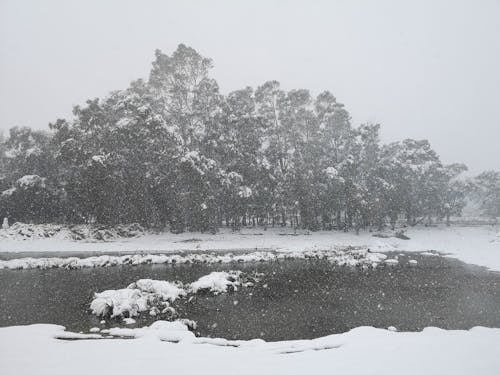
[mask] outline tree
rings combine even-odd
[[[486,171],[475,177],[474,182],[473,190],[475,194],[475,198],[479,203],[481,208],[485,214],[497,220],[500,215],[500,172],[496,171]]]
[[[26,175],[16,180],[13,187],[2,192],[0,196],[0,216],[10,218],[15,221],[21,221],[33,223],[44,223],[56,220],[59,213],[58,200],[55,192],[47,183],[46,179],[36,175]]]
[[[393,228],[401,215],[405,215],[409,224],[461,214],[468,185],[459,178],[465,166],[457,164],[444,167],[428,141],[407,140],[384,145],[379,140],[379,125],[366,124],[353,128],[348,111],[328,90],[313,98],[307,89],[283,90],[277,81],[268,81],[254,90],[249,87],[222,96],[215,80],[210,77],[212,61],[191,48],[181,44],[171,55],[156,51],[148,80],[135,80],[125,89],[114,91],[104,98],[94,98],[74,108],[72,119],[59,119],[49,125],[50,132],[14,127],[7,138],[0,138],[0,211],[24,220],[37,221],[93,222],[111,225],[136,221],[147,227],[166,227],[175,232],[187,230],[215,231],[224,223],[236,230],[245,225],[265,225],[279,223],[309,230],[383,228],[388,219]],[[497,214],[496,171],[476,177],[475,189],[485,209],[492,214]],[[18,181],[32,175],[33,185],[28,188]]]

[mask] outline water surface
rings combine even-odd
[[[366,325],[385,328],[392,325],[403,331],[416,331],[430,325],[448,329],[468,329],[476,325],[500,327],[500,275],[453,259],[410,254],[399,256],[399,265],[365,269],[335,266],[325,260],[286,260],[262,263],[118,266],[103,268],[28,270],[0,270],[0,326],[40,323],[52,323],[66,326],[69,330],[86,332],[92,327],[124,326],[118,320],[101,325],[100,319],[90,313],[88,309],[94,292],[123,288],[140,278],[148,278],[189,283],[210,272],[222,270],[241,270],[245,272],[260,272],[265,275],[256,287],[216,296],[199,294],[193,301],[179,300],[175,306],[180,317],[198,321],[197,333],[204,336],[244,339],[260,337],[267,340],[311,338],[344,332],[352,328]],[[148,325],[157,318],[144,314],[130,327]],[[408,259],[417,259],[418,265],[410,266]]]

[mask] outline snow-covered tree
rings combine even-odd
[[[484,213],[484,214],[496,219],[500,216],[500,171],[487,171],[480,174],[474,178],[473,190],[475,199],[479,202],[480,206]]]
[[[127,88],[111,92],[107,97],[88,100],[83,106],[75,106],[71,119],[60,119],[49,125],[50,132],[14,127],[7,137],[0,139],[0,215],[30,221],[60,220],[70,222],[95,222],[107,224],[138,222],[146,226],[169,227],[171,231],[197,230],[214,232],[224,224],[236,229],[248,225],[291,225],[308,229],[344,229],[381,228],[389,222],[393,227],[400,216],[405,216],[409,224],[460,214],[468,186],[459,176],[465,167],[458,164],[444,166],[428,141],[407,140],[384,145],[379,140],[379,125],[352,126],[349,111],[329,92],[320,93],[315,99],[307,89],[284,91],[276,81],[268,81],[254,90],[249,87],[222,95],[215,80],[209,76],[213,62],[182,43],[170,56],[157,50],[148,80],[135,80]],[[497,172],[489,172],[476,177],[475,190],[486,213],[498,216]],[[26,176],[39,176],[30,188],[21,183]]]

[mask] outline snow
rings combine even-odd
[[[91,159],[93,162],[98,163],[104,165],[104,163],[106,160],[106,156],[104,155],[93,155]]]
[[[398,264],[398,260],[396,259],[388,259],[384,261],[385,263],[390,265],[394,265]]]
[[[243,284],[242,279],[242,271],[230,271],[228,272],[213,272],[209,274],[202,277],[196,281],[190,284],[190,287],[193,292],[196,293],[203,290],[206,290],[214,294],[224,293],[228,291],[228,287],[230,289],[237,290],[237,287]]]
[[[65,268],[72,269],[113,266],[117,265],[164,264],[219,263],[272,261],[284,259],[324,259],[338,265],[359,266],[367,267],[376,265],[385,259],[386,255],[363,248],[344,247],[336,249],[325,250],[279,251],[274,252],[262,251],[236,254],[230,253],[216,253],[196,252],[181,254],[136,254],[117,256],[110,255],[94,256],[85,258],[73,257],[64,257],[35,258],[29,257],[6,260],[0,260],[0,269]]]
[[[190,233],[174,234],[170,233],[150,234],[135,238],[111,238],[106,242],[94,242],[74,241],[61,235],[61,238],[40,238],[33,235],[32,240],[20,241],[17,235],[6,235],[6,230],[0,230],[0,252],[94,252],[113,253],[111,252],[132,253],[121,258],[117,256],[95,257],[64,258],[47,258],[43,260],[25,259],[0,263],[0,267],[17,268],[29,268],[45,263],[42,267],[49,267],[56,263],[71,267],[93,266],[128,263],[164,263],[182,261],[183,257],[165,254],[153,254],[159,252],[165,253],[180,252],[197,252],[200,261],[204,258],[208,258],[206,251],[253,252],[252,260],[269,260],[276,256],[268,251],[274,251],[281,255],[314,252],[327,252],[345,249],[350,246],[363,248],[366,257],[371,256],[367,249],[374,253],[393,251],[402,252],[406,251],[417,252],[426,255],[434,255],[439,252],[469,263],[487,267],[500,272],[500,239],[498,226],[477,226],[473,227],[455,226],[450,227],[441,226],[437,227],[416,227],[407,229],[405,233],[411,240],[404,240],[392,237],[386,238],[374,237],[369,231],[358,234],[333,231],[323,231],[308,233],[298,231],[296,236],[291,228],[247,229],[233,233],[227,228],[214,235],[203,233]],[[232,254],[232,260],[238,261],[246,259],[243,254]],[[227,261],[229,256],[222,253],[218,261]],[[196,261],[194,256],[185,261]],[[354,260],[346,256],[345,262]]]
[[[1,196],[5,197],[9,197],[15,193],[17,189],[15,187],[11,187],[13,188],[10,188],[6,190],[2,191]],[[5,229],[4,227],[3,229]]]
[[[23,188],[27,188],[32,187],[38,185],[41,187],[45,187],[45,178],[43,178],[37,175],[25,175],[17,180],[16,183],[17,184]]]
[[[127,289],[111,290],[107,290],[100,293],[96,293],[94,299],[91,303],[90,308],[93,313],[99,316],[103,316],[110,315],[110,317],[118,317],[123,315],[136,316],[141,312],[148,310],[148,302],[147,295],[143,295],[138,289]]]
[[[90,306],[92,313],[99,316],[115,318],[120,316],[126,324],[134,324],[135,320],[130,318],[137,316],[142,312],[149,311],[150,315],[156,315],[160,312],[174,314],[176,310],[169,305],[179,298],[185,297],[189,294],[205,291],[215,294],[225,293],[231,290],[236,291],[239,286],[250,287],[259,281],[259,274],[248,276],[240,271],[230,271],[226,272],[213,272],[200,278],[191,284],[184,286],[179,282],[172,282],[161,280],[141,279],[131,284],[126,288],[115,290],[108,290],[95,294]]]
[[[252,191],[250,187],[247,186],[243,186],[239,188],[238,196],[242,198],[248,198],[252,196]]]
[[[136,338],[127,340],[91,340],[102,336],[98,334],[89,335],[66,333],[63,327],[55,325],[37,325],[0,328],[0,350],[2,361],[2,375],[17,374],[92,374],[115,373],[124,375],[143,373],[186,373],[207,375],[224,373],[251,374],[300,374],[323,373],[356,374],[452,374],[456,375],[465,374],[497,375],[500,368],[498,345],[500,341],[500,329],[476,327],[466,331],[450,331],[429,327],[420,332],[397,332],[369,327],[358,327],[348,332],[310,340],[267,342],[262,340],[238,341],[210,338],[196,338],[181,321],[171,322],[158,321],[149,327],[136,329],[124,328],[111,328],[109,334],[113,336],[124,336]],[[74,341],[59,340],[54,337],[81,339]]]
[[[122,118],[116,122],[116,126],[119,127],[126,127],[130,125],[135,123],[134,119],[126,117],[124,117]],[[147,108],[143,110],[144,105],[143,107],[137,109],[141,112],[145,112],[146,109],[147,111]]]
[[[126,289],[108,290],[96,294],[90,305],[90,309],[92,313],[99,316],[124,317],[128,318],[137,316],[141,313],[152,309],[156,309],[158,304],[161,303],[166,308],[170,307],[168,303],[186,295],[185,290],[178,284],[160,280],[142,279],[130,284]]]
[[[117,327],[109,329],[109,335],[118,337],[141,338],[150,338],[170,342],[194,342],[196,339],[194,334],[188,330],[188,325],[181,320],[171,321],[161,321],[161,320],[153,323],[149,326],[138,328],[123,328]]]
[[[19,241],[20,240],[50,239],[76,241],[105,241],[144,235],[144,229],[138,224],[118,225],[114,227],[101,226],[97,225],[77,225],[67,226],[56,224],[29,224],[16,222],[10,226],[0,230],[0,239]]]
[[[466,331],[450,331],[429,327],[420,332],[399,332],[392,325],[385,330],[360,326],[348,332],[310,340],[267,342],[261,340],[233,341],[220,338],[197,338],[187,327],[190,323],[182,321],[170,322],[159,321],[148,327],[138,328],[114,328],[77,334],[64,331],[64,327],[53,325],[36,325],[0,328],[0,352],[2,374],[66,374],[70,368],[72,374],[104,373],[108,372],[124,374],[158,372],[220,374],[222,368],[227,372],[243,374],[302,374],[306,373],[385,374],[498,374],[500,363],[498,352],[500,329],[479,327]],[[130,254],[59,258],[24,258],[0,261],[0,268],[65,267],[72,268],[106,266],[120,264],[264,261],[288,258],[324,257],[339,264],[362,265],[375,265],[385,262],[397,261],[396,257],[387,258],[382,252],[412,252],[432,256],[442,254],[500,271],[500,245],[498,229],[492,226],[466,227],[442,227],[410,228],[405,233],[411,240],[403,240],[390,236],[386,238],[374,237],[369,233],[317,232],[309,234],[283,229],[245,229],[238,234],[223,230],[215,235],[197,233],[146,235],[141,238],[129,238],[111,242],[86,243],[54,238],[19,241],[14,238],[1,238],[0,251],[88,251],[97,252],[126,251]],[[117,316],[126,311],[129,318],[153,307],[151,302],[161,294],[161,302],[167,303],[188,293],[207,288],[217,292],[229,287],[237,278],[229,272],[206,275],[191,284],[183,286],[159,280],[140,279],[125,289],[97,293],[92,308],[99,315],[108,312]],[[122,336],[135,338],[130,340],[105,340],[107,336]],[[160,250],[165,254],[153,254]]]
[[[335,168],[330,166],[325,169],[325,173],[327,174],[328,178],[332,179],[338,176],[338,172]]]
[[[141,279],[133,283],[127,287],[130,288],[135,288],[143,292],[152,293],[159,296],[163,300],[172,302],[181,297],[185,296],[185,292],[182,288],[181,284],[166,281],[158,280],[145,279]]]

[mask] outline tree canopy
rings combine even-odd
[[[74,107],[72,119],[57,119],[46,132],[16,127],[0,142],[0,215],[14,220],[36,222],[58,221],[71,223],[94,222],[113,225],[119,223],[138,222],[146,226],[165,226],[176,232],[187,230],[216,231],[222,224],[237,228],[247,225],[291,225],[312,230],[381,227],[403,216],[412,225],[424,217],[447,217],[458,214],[463,207],[467,184],[457,178],[466,168],[463,164],[443,165],[428,141],[408,139],[390,144],[380,143],[378,123],[353,126],[346,108],[328,90],[315,97],[306,89],[284,91],[276,81],[266,82],[255,89],[248,87],[223,95],[210,73],[213,63],[193,49],[181,44],[170,57],[157,49],[148,80],[136,80],[126,89],[112,92],[105,98],[88,100],[85,105]],[[497,174],[477,177],[485,204],[498,215],[498,193],[486,193],[499,179]]]

